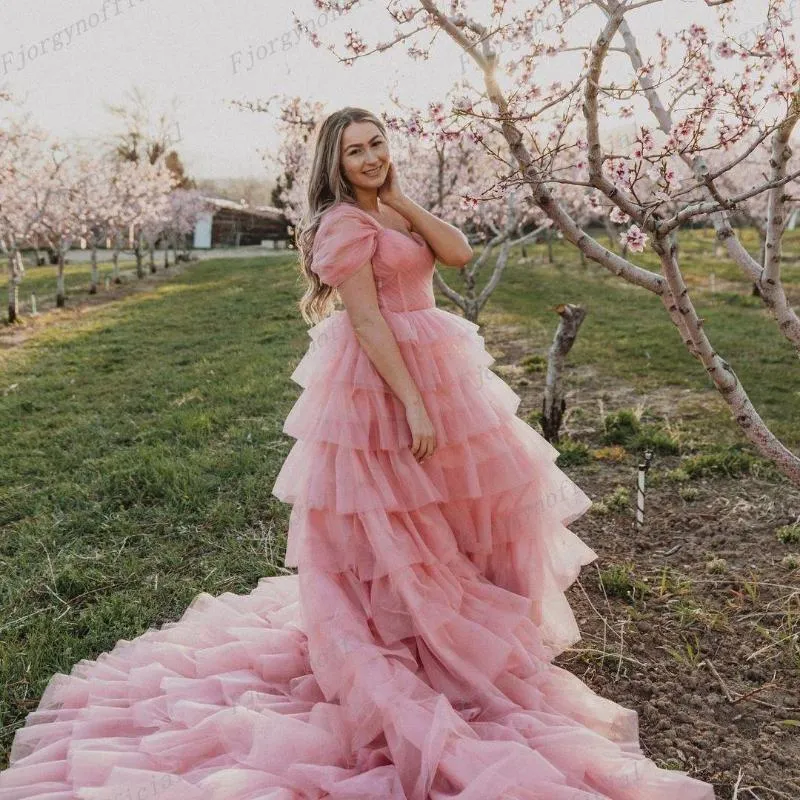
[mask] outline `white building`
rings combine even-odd
[[[195,224],[193,246],[197,249],[207,249],[215,247],[234,247],[252,245],[261,245],[278,249],[287,248],[291,239],[287,221],[281,209],[269,206],[252,207],[223,198],[205,197],[203,199],[213,207],[212,211],[201,214]]]

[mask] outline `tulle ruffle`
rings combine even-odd
[[[638,714],[597,694],[575,676],[549,662],[553,655],[536,623],[529,618],[527,599],[487,580],[462,553],[450,560],[431,564],[412,564],[372,581],[361,581],[350,572],[335,573],[308,568],[298,575],[310,646],[310,663],[326,700],[341,704],[353,732],[352,750],[385,748],[408,798],[438,800],[451,797],[493,800],[512,798],[623,800],[714,800],[713,788],[682,773],[658,768],[638,748]]]
[[[80,661],[70,676],[56,675],[13,743],[12,769],[0,774],[0,800],[139,797],[205,800],[351,800],[359,798],[507,800],[529,798],[564,800],[714,800],[712,788],[679,772],[659,769],[639,752],[636,713],[596,694],[574,675],[551,664],[539,629],[526,615],[526,599],[486,581],[467,559],[459,555],[448,561],[412,565],[368,583],[350,574],[307,570],[298,576],[264,578],[250,594],[198,595],[180,620],[118,644],[95,661]]]
[[[551,660],[581,637],[564,592],[596,554],[566,527],[590,508],[591,499],[554,464],[559,452],[515,414],[520,399],[497,375],[470,381],[469,372],[492,363],[474,324],[434,308],[386,314],[437,430],[438,449],[424,465],[412,457],[405,416],[358,345],[346,314],[338,313],[311,329],[312,345],[292,375],[305,390],[287,419],[285,430],[296,438],[272,489],[291,509],[286,565],[299,567],[299,574],[262,579],[250,594],[198,595],[180,620],[149,631],[51,680],[38,706],[15,736],[10,769],[0,775],[0,800],[112,800],[129,797],[152,800],[669,800],[714,800],[713,788],[680,772],[659,769],[639,750],[636,712],[600,696]]]
[[[408,449],[412,441],[403,404],[391,390],[348,388],[344,383],[332,383],[318,392],[313,386],[303,392],[290,410],[282,430],[293,438],[306,441],[327,442],[345,447],[366,450],[389,450]],[[422,398],[436,432],[437,447],[465,441],[467,437],[496,427],[515,414],[521,399],[503,380],[487,369],[486,378],[478,377],[485,385],[476,385],[472,374],[455,377],[446,390],[420,390]]]
[[[497,426],[453,444],[439,447],[431,458],[421,463],[415,459],[410,449],[364,450],[324,442],[300,440],[291,447],[272,492],[284,502],[328,510],[332,513],[345,514],[372,510],[409,511],[430,503],[446,503],[457,499],[486,497],[516,486],[536,481],[543,452],[534,430],[517,418],[511,418]],[[514,420],[525,426],[521,430]]]
[[[486,349],[477,324],[435,306],[414,311],[393,312],[384,310],[383,315],[399,346],[407,366],[419,389],[428,391],[446,388],[467,378],[479,385],[488,376],[485,369],[495,360]],[[318,383],[330,387],[338,383],[348,389],[369,389],[388,392],[389,387],[374,366],[356,337],[348,314],[344,311],[336,311],[307,331],[312,342],[290,376],[294,382],[307,389]]]

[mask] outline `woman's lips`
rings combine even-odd
[[[379,167],[373,170],[369,171],[365,171],[365,174],[372,176],[374,176],[380,173],[381,168]]]

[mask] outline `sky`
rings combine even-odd
[[[316,30],[323,41],[336,43],[341,54],[346,29],[356,27],[369,42],[391,39],[394,23],[385,10],[386,0],[362,0],[361,7],[340,18],[322,16],[311,0],[26,0],[5,0],[0,9],[0,87],[10,89],[43,128],[64,140],[94,141],[113,132],[119,124],[104,105],[122,103],[135,85],[142,90],[156,112],[172,110],[176,122],[170,135],[190,175],[196,178],[249,177],[262,178],[274,175],[268,155],[279,143],[270,115],[241,110],[230,105],[232,100],[253,101],[286,94],[324,102],[329,111],[349,104],[392,113],[392,90],[409,103],[419,105],[441,98],[455,80],[474,69],[454,43],[440,32],[430,62],[414,62],[400,45],[382,55],[363,58],[346,68],[325,48],[316,48],[293,32],[293,11],[304,20],[317,19]],[[675,12],[672,22],[701,21],[707,10],[702,0],[665,0]],[[644,9],[636,15],[637,33],[644,42],[664,19]],[[766,0],[749,0],[742,30],[757,24]],[[543,83],[563,78],[543,63],[537,73]],[[576,42],[587,43],[598,29],[574,30]],[[471,7],[485,7],[489,0],[471,0]],[[531,3],[515,0],[516,9],[530,7]]]

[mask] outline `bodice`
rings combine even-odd
[[[416,233],[412,233],[413,238],[397,230],[379,225],[376,253],[372,260],[379,305],[381,309],[394,312],[403,311],[410,311],[434,307],[435,301],[432,282],[435,260],[433,252],[422,235]]]
[[[325,212],[315,237],[313,261],[311,267],[326,284],[337,287],[351,274],[369,260],[372,264],[379,308],[392,312],[413,311],[435,307],[432,279],[435,262],[435,254],[421,234],[414,232],[408,234],[381,224],[369,214],[351,202],[339,202]]]

